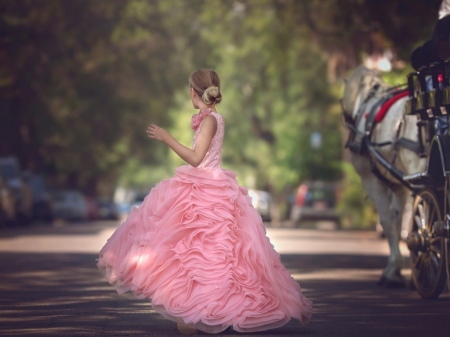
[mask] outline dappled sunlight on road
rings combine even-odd
[[[292,273],[292,276],[301,283],[304,280],[346,280],[350,279],[360,281],[373,281],[378,279],[380,275],[380,270],[356,269],[346,269],[344,274],[342,271],[343,270],[330,268],[330,269],[321,270],[306,272]]]
[[[318,254],[325,254],[329,253],[342,254],[365,255],[389,255],[389,248],[386,239],[382,238],[374,231],[338,231],[305,229],[273,228],[267,228],[267,234],[275,248],[281,254],[293,254],[297,253]],[[409,252],[405,243],[401,241],[400,248],[403,256],[409,256]]]
[[[149,301],[138,301],[130,294],[119,296],[104,280],[95,265],[95,255],[85,254],[27,254],[19,253],[5,254],[0,254],[2,278],[2,303],[0,319],[1,329],[1,335],[22,336],[67,336],[72,335],[95,336],[115,336],[117,331],[126,331],[134,336],[151,336],[151,331],[155,329],[154,324],[161,318],[152,309]],[[175,325],[167,323],[167,330],[176,333]],[[120,327],[115,326],[114,322],[120,320]],[[135,325],[137,316],[140,325]]]
[[[26,228],[20,232],[14,229],[0,232],[0,252],[21,252],[58,253],[98,253],[120,223],[111,221],[94,223],[68,223],[54,228],[49,225],[31,228],[28,232]]]
[[[95,263],[98,252],[117,227],[117,222],[70,224],[59,227],[33,227],[0,231],[0,269],[2,280],[0,291],[2,302],[0,309],[0,335],[56,337],[65,336],[119,336],[138,337],[161,336],[179,336],[175,323],[166,320],[154,312],[148,300],[139,300],[129,293],[119,295],[104,279]],[[422,330],[434,336],[443,336],[442,332],[450,326],[447,319],[450,308],[450,293],[444,292],[437,301],[423,301],[415,292],[408,289],[387,289],[376,285],[388,258],[386,241],[373,232],[275,228],[268,228],[267,233],[275,247],[281,254],[282,262],[300,284],[305,295],[314,302],[314,314],[309,326],[303,327],[295,320],[281,328],[256,334],[240,334],[236,332],[226,332],[219,335],[238,336],[398,336],[428,336]],[[409,278],[408,259],[405,254],[403,275]],[[426,325],[419,323],[425,319]]]

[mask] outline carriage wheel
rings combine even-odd
[[[445,220],[449,219],[450,209],[450,177],[448,174],[445,179],[446,183],[446,202],[447,202],[444,214],[444,217],[447,219]],[[450,239],[448,238],[446,239],[445,240],[446,244],[445,246],[446,250],[447,262],[447,275],[448,289],[450,289]]]
[[[429,189],[424,189],[418,193],[415,199],[412,218],[411,231],[407,240],[410,251],[410,261],[412,273],[412,280],[421,297],[425,299],[434,299],[439,296],[445,284],[446,278],[446,254],[445,239],[434,235],[433,227],[433,223],[437,221],[442,221],[442,214],[440,205],[434,192]]]

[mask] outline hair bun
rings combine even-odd
[[[215,86],[211,86],[206,89],[205,90],[202,96],[202,100],[207,104],[210,104],[219,103],[221,99],[219,99],[220,94],[219,89],[219,88]]]

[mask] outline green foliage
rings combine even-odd
[[[430,35],[440,1],[406,0],[379,1],[371,0],[316,0],[306,1],[284,0],[53,0],[2,0],[0,4],[0,155],[16,154],[24,167],[46,172],[66,187],[78,187],[94,195],[98,186],[110,186],[110,191],[117,183],[133,186],[150,186],[174,173],[174,167],[184,163],[163,145],[147,139],[145,131],[148,124],[155,123],[169,129],[184,145],[191,146],[190,116],[195,112],[189,101],[187,79],[194,70],[205,67],[214,68],[221,76],[224,101],[217,109],[226,119],[226,136],[223,153],[223,166],[237,171],[240,183],[252,187],[268,189],[280,194],[286,185],[294,186],[305,180],[337,180],[342,176],[341,161],[342,149],[338,92],[330,81],[362,62],[362,56],[391,49],[400,61],[407,61],[410,50]],[[309,141],[313,131],[322,134],[322,147],[313,150]],[[387,81],[394,84],[408,72],[404,71],[397,76],[385,75]]]
[[[287,184],[297,184],[304,179],[316,178],[335,179],[340,176],[339,165],[332,165],[340,159],[340,136],[335,131],[336,118],[329,116],[330,106],[334,98],[329,94],[326,70],[326,61],[319,51],[311,47],[306,36],[297,35],[293,40],[292,34],[294,23],[288,20],[287,12],[278,12],[272,1],[248,2],[239,5],[222,2],[222,8],[208,16],[202,17],[204,25],[210,27],[204,37],[213,46],[220,41],[217,71],[221,74],[224,98],[219,110],[227,118],[226,141],[223,155],[225,163],[238,171],[238,175],[252,187],[263,188],[279,192]],[[311,131],[321,131],[324,137],[324,143],[321,149],[312,152],[309,142]]]
[[[330,76],[344,76],[349,68],[353,68],[360,64],[364,55],[380,55],[390,48],[398,61],[405,61],[409,63],[409,58],[413,49],[420,45],[431,37],[432,29],[438,18],[438,9],[442,1],[438,0],[321,0],[299,1],[293,0],[289,1],[279,1],[278,9],[289,12],[295,21],[304,23],[296,27],[307,26],[306,32],[321,49],[328,54],[330,60],[329,67],[332,72]]]
[[[368,197],[362,186],[360,177],[356,172],[351,164],[343,161],[342,166],[344,173],[344,177],[340,183],[341,194],[338,202],[337,209],[341,216],[343,228],[357,228],[366,229],[375,227],[377,219],[377,214],[371,201]]]
[[[389,72],[385,72],[381,74],[384,81],[388,84],[392,86],[402,86],[406,87],[407,83],[407,75],[415,70],[410,66],[406,66],[406,67],[399,69],[393,69],[393,70]]]
[[[188,73],[184,66],[185,59],[177,54],[176,37],[192,18],[186,19],[174,29],[172,20],[190,12],[185,4],[186,10],[175,14],[163,1],[91,1],[85,0],[63,1],[25,1],[19,2],[6,0],[0,3],[0,28],[5,38],[0,40],[2,52],[0,56],[0,96],[3,108],[2,122],[0,126],[0,155],[17,154],[23,166],[40,171],[47,171],[66,187],[82,187],[87,193],[95,194],[97,183],[110,180],[120,172],[128,175],[133,173],[120,168],[127,167],[125,161],[135,159],[142,165],[153,165],[161,160],[161,152],[159,146],[152,146],[146,136],[145,129],[150,122],[168,126],[171,117],[167,114],[172,95],[182,84]]]

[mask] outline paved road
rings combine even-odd
[[[174,323],[163,319],[151,310],[148,302],[135,299],[131,294],[119,295],[104,281],[95,266],[96,254],[118,224],[113,222],[98,222],[85,224],[71,224],[58,226],[40,225],[16,229],[0,229],[0,336],[127,336],[131,337],[160,336],[179,336]],[[450,296],[447,290],[437,301],[422,301],[415,292],[404,289],[385,289],[376,286],[376,282],[386,261],[387,243],[371,232],[355,232],[305,229],[301,230],[277,228],[268,228],[268,234],[286,266],[300,283],[307,296],[314,301],[314,317],[310,324],[303,328],[294,320],[282,328],[261,333],[241,334],[234,332],[220,333],[226,336],[306,336],[310,337],[333,336],[408,336],[435,337],[450,336]],[[406,261],[407,250],[402,246]],[[405,276],[410,275],[405,268]]]

